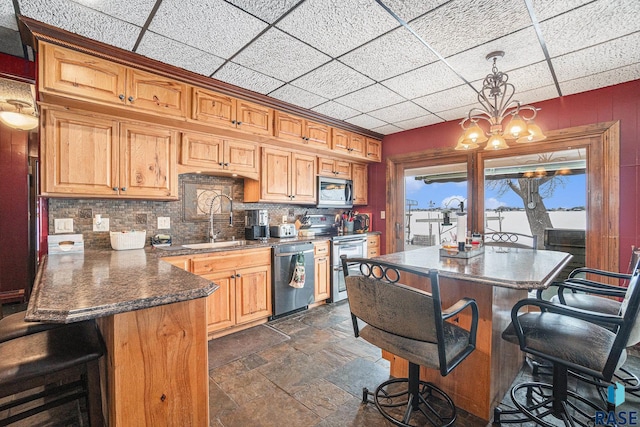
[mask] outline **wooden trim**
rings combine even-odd
[[[131,67],[148,71],[193,85],[254,102],[261,105],[335,127],[358,133],[369,137],[381,140],[384,135],[336,119],[259,93],[235,86],[225,82],[189,71],[145,57],[141,55],[93,40],[35,20],[21,15],[19,21],[24,42],[37,51],[37,44],[39,40],[45,41],[111,61]]]
[[[426,150],[415,153],[405,153],[387,158],[387,204],[386,242],[388,254],[404,248],[402,237],[399,242],[395,237],[394,223],[399,222],[404,233],[404,218],[398,215],[404,215],[404,170],[412,167],[443,164],[462,161],[468,161],[469,190],[468,199],[474,208],[470,217],[468,226],[476,230],[482,230],[483,219],[479,213],[484,210],[484,190],[482,186],[473,184],[483,181],[483,164],[485,159],[581,147],[588,149],[587,212],[587,231],[586,266],[612,271],[619,271],[620,265],[619,241],[620,201],[620,125],[618,121],[612,121],[570,128],[548,131],[546,141],[522,145],[513,145],[510,149],[501,151],[486,151],[480,150],[467,154],[456,154],[452,148]]]

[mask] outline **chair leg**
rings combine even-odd
[[[102,408],[101,388],[100,379],[99,364],[98,360],[94,360],[87,363],[86,368],[87,411],[88,412],[89,422],[91,427],[104,427],[104,418]]]

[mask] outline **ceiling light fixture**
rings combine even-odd
[[[482,89],[478,94],[478,101],[483,108],[472,108],[466,117],[460,123],[464,133],[459,137],[455,150],[469,150],[478,148],[480,144],[486,142],[485,150],[496,150],[509,148],[506,142],[507,138],[522,143],[540,141],[546,138],[539,126],[533,123],[539,109],[530,105],[523,105],[518,101],[512,99],[515,92],[514,84],[508,83],[508,74],[498,71],[496,63],[497,59],[505,56],[503,51],[490,52],[486,57],[487,60],[493,60],[492,74],[487,75],[484,80]],[[490,124],[488,133],[479,125],[479,120],[485,120]],[[504,131],[502,123],[507,116],[512,116]]]
[[[12,105],[16,111],[0,111],[0,121],[12,128],[23,130],[31,130],[38,126],[39,121],[37,116],[21,112],[23,108],[31,107],[30,103],[20,100],[10,99],[6,101],[6,103]]]

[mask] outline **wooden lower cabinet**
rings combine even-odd
[[[372,258],[380,255],[380,234],[369,234],[367,237],[367,257]]]
[[[220,331],[228,330],[232,331],[234,327],[249,324],[267,319],[272,313],[271,284],[271,248],[266,248],[251,249],[194,255],[189,257],[188,264],[183,257],[171,257],[163,260],[210,280],[218,285],[220,288],[207,297],[207,331],[210,337],[215,334],[220,336]]]
[[[314,298],[315,302],[318,302],[326,300],[330,297],[330,277],[331,267],[330,252],[329,250],[330,244],[329,240],[324,242],[318,242],[314,243],[315,267],[315,285]]]

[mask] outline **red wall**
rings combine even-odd
[[[631,245],[640,245],[640,200],[638,193],[640,186],[640,79],[630,82],[582,93],[534,103],[536,107],[541,108],[535,122],[544,130],[552,130],[610,121],[620,121],[620,204],[620,238],[621,268],[626,268]],[[389,135],[383,139],[383,163],[370,165],[369,176],[369,210],[374,213],[374,230],[383,231],[381,253],[386,253],[384,221],[380,219],[380,211],[386,210],[386,173],[385,158],[391,155],[441,147],[453,147],[460,132],[459,121],[451,121]]]

